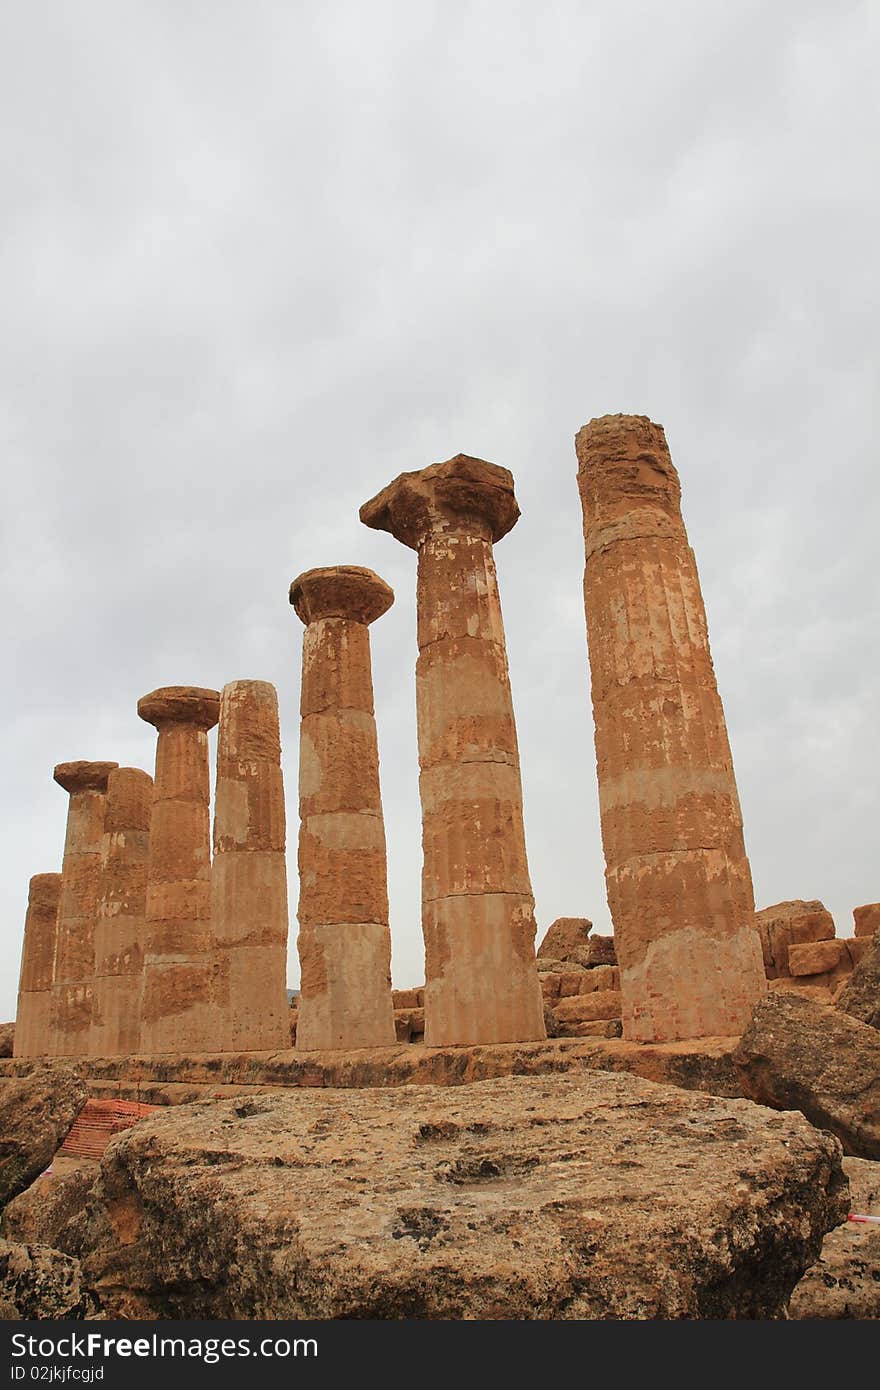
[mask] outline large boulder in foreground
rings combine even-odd
[[[878,930],[865,953],[856,965],[849,979],[836,999],[836,1007],[842,1012],[880,1031],[880,930]]]
[[[108,1316],[195,1318],[609,1319],[782,1317],[792,1289],[818,1255],[824,1234],[846,1217],[848,1198],[838,1142],[794,1114],[778,1115],[744,1100],[723,1100],[621,1075],[591,1073],[497,1079],[455,1089],[411,1088],[264,1095],[158,1111],[110,1144],[102,1163],[104,1197],[115,1236],[84,1255],[83,1268]]]
[[[800,1110],[813,1124],[836,1134],[848,1154],[874,1160],[880,1159],[880,1032],[833,1008],[791,993],[773,992],[759,1002],[732,1058],[744,1077],[750,1094],[766,1105],[787,1110]]]
[[[21,1244],[51,1246],[71,1256],[79,1257],[85,1247],[94,1237],[94,1214],[91,1208],[92,1191],[101,1176],[98,1162],[84,1162],[66,1172],[47,1174],[36,1179],[29,1188],[8,1204],[3,1214],[3,1234],[10,1240]],[[96,1214],[101,1217],[100,1202]]]
[[[880,1226],[847,1222],[826,1235],[819,1260],[807,1272],[795,1290],[790,1303],[790,1317],[798,1319],[880,1319]],[[843,1166],[850,1183],[851,1207],[854,1213],[880,1215],[880,1163],[846,1157]]]
[[[0,1082],[0,1208],[24,1190],[46,1169],[67,1135],[86,1100],[87,1089],[84,1081],[69,1068],[57,1064],[34,1068],[29,1074]]]
[[[39,1319],[81,1318],[89,1301],[83,1292],[79,1262],[53,1249],[42,1246],[27,1246],[0,1239],[0,1304],[4,1318]]]

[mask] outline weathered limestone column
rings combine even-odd
[[[60,873],[37,874],[30,879],[28,908],[26,913],[13,1051],[14,1057],[36,1057],[48,1055],[52,1048],[50,1022],[57,936],[57,924],[62,878]]]
[[[416,679],[423,834],[423,926],[426,950],[425,1045],[493,1043],[544,1038],[543,1006],[536,968],[534,905],[525,850],[519,759],[502,620],[492,546],[513,527],[519,515],[509,471],[483,461],[460,455],[420,471],[403,474],[360,509],[361,520],[370,527],[386,530],[418,553],[418,657]]]
[[[166,687],[145,696],[138,702],[138,715],[158,730],[147,883],[144,976],[140,1052],[150,1054],[216,1051],[216,1012],[213,1005],[214,957],[210,917],[211,889],[208,731],[218,722],[220,698],[218,691],[188,687]]]
[[[606,879],[621,978],[624,1036],[641,1042],[740,1033],[766,987],[739,802],[723,712],[716,684],[697,569],[680,512],[680,486],[662,428],[644,417],[615,415],[592,420],[576,438],[586,553],[584,585]]]
[[[212,929],[217,962],[217,1050],[289,1049],[290,1045],[290,1017],[286,989],[288,914],[285,845],[285,814],[277,695],[274,686],[263,681],[239,680],[224,685],[220,706],[212,872]]]
[[[107,790],[95,932],[95,976],[89,1050],[92,1056],[120,1056],[139,1052],[140,1039],[147,873],[153,791],[153,779],[144,770],[121,766],[110,773]]]
[[[78,761],[60,764],[54,769],[53,778],[70,794],[62,871],[62,884],[58,915],[56,957],[51,1018],[51,1051],[56,1056],[87,1055],[93,1003],[95,922],[100,878],[100,853],[103,834],[107,781],[117,763]]]
[[[396,1039],[391,990],[385,834],[381,800],[368,626],[391,607],[394,592],[372,571],[351,565],[310,570],[291,583],[290,600],[304,624],[300,754],[299,904],[301,983],[296,1044],[297,1050],[357,1048],[392,1045]]]

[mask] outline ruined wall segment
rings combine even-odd
[[[606,880],[621,976],[624,1036],[641,1042],[740,1033],[766,985],[754,919],[753,890],[727,733],[710,653],[704,607],[695,561],[680,512],[680,486],[662,428],[645,417],[617,415],[592,420],[576,437],[586,556],[584,585]]]
[[[215,961],[210,919],[211,889],[208,732],[219,720],[220,692],[201,688],[174,686],[155,690],[138,701],[138,715],[158,730],[147,881],[145,947],[140,1052],[151,1054],[215,1051],[217,1023],[213,997]]]
[[[351,565],[309,570],[291,583],[290,600],[304,625],[300,737],[299,940],[301,983],[296,1040],[298,1050],[357,1048],[392,1045],[396,1037],[391,990],[385,831],[380,792],[377,736],[374,714],[369,625],[387,611],[395,598],[389,586],[373,571]]]
[[[101,845],[99,890],[96,911],[95,942],[95,974],[89,1051],[92,1056],[120,1056],[138,1052],[140,1038],[147,875],[153,790],[153,778],[140,768],[120,767],[111,771],[107,786],[104,828]]]
[[[50,1024],[57,938],[58,912],[62,882],[61,873],[37,874],[30,879],[28,905],[26,914],[13,1050],[13,1057],[31,1058],[48,1055],[52,1048]]]
[[[416,684],[423,835],[422,918],[426,952],[425,1041],[427,1045],[494,1043],[545,1038],[543,1007],[536,969],[534,904],[526,858],[519,759],[493,545],[513,527],[519,515],[510,472],[484,461],[459,454],[448,461],[402,475],[360,509],[363,523],[385,531],[418,553],[417,606],[419,651]]]
[[[58,919],[55,970],[51,1016],[50,1052],[55,1056],[88,1055],[93,1003],[95,926],[100,878],[100,863],[108,777],[118,765],[114,762],[75,761],[56,765],[53,778],[69,795]]]
[[[217,971],[214,991],[217,1007],[216,1049],[220,1051],[276,1050],[290,1047],[290,1024],[286,990],[288,915],[285,842],[286,832],[277,692],[272,684],[259,680],[237,680],[224,685],[220,700],[212,871],[211,876],[212,925]]]

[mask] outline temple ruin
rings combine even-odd
[[[418,554],[416,691],[423,836],[422,921],[426,953],[425,1044],[521,1041],[544,1038],[543,1010],[535,960],[534,904],[526,859],[518,747],[492,544],[508,533],[520,516],[509,471],[463,454],[448,461],[402,475],[361,508],[361,520],[370,527],[387,531]]]
[[[337,566],[305,572],[290,584],[290,601],[306,627],[303,639],[299,788],[300,822],[299,849],[300,894],[298,911],[301,983],[296,1042],[298,1050],[359,1048],[392,1045],[396,1039],[391,990],[391,955],[386,868],[386,844],[379,780],[379,757],[374,711],[369,626],[390,609],[395,596],[389,586],[370,570],[353,566]]]
[[[30,880],[28,905],[25,922],[13,1052],[14,1057],[41,1057],[53,1051],[51,1028],[51,1011],[56,955],[58,911],[62,882],[60,872],[34,875]]]

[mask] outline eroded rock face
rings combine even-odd
[[[10,1022],[8,1023],[0,1024],[0,1058],[7,1058],[17,1055],[15,1051],[16,1022]]]
[[[16,1316],[22,1319],[54,1319],[82,1317],[89,1302],[83,1292],[79,1262],[57,1250],[38,1245],[27,1246],[0,1239],[0,1303],[9,1305],[4,1316]]]
[[[722,1101],[620,1075],[498,1079],[455,1091],[306,1092],[194,1106],[155,1114],[112,1144],[103,1161],[103,1186],[114,1237],[84,1256],[84,1270],[109,1312],[171,1317],[580,1318],[777,1317],[828,1230],[844,1218],[848,1206],[838,1143],[797,1116],[773,1114],[746,1101]]]
[[[789,1316],[798,1319],[880,1319],[880,1227],[847,1222],[826,1235],[819,1259],[806,1273],[795,1289],[790,1303]],[[846,1157],[842,1164],[850,1183],[852,1212],[880,1215],[880,1163]]]
[[[544,1038],[543,1008],[535,961],[534,904],[526,856],[519,757],[493,544],[511,529],[519,515],[510,471],[461,454],[422,470],[403,474],[360,509],[363,523],[387,531],[418,553],[417,607],[419,652],[416,685],[423,836],[422,917],[426,956],[425,1039],[430,1046],[531,1040]]]
[[[723,712],[715,678],[698,575],[680,511],[680,487],[662,427],[644,417],[616,415],[591,421],[576,436],[586,555],[584,584],[606,881],[621,975],[624,1037],[645,1042],[740,1033],[766,986],[754,921],[752,880],[743,840],[741,813]]]
[[[876,1030],[833,1008],[792,993],[773,992],[759,1003],[733,1057],[753,1095],[768,1106],[800,1110],[814,1125],[831,1130],[839,1138],[847,1154],[874,1160],[880,1159],[880,1037]]]
[[[3,1213],[3,1233],[10,1241],[29,1246],[39,1245],[52,1247],[70,1256],[79,1257],[86,1243],[97,1238],[90,1207],[93,1191],[99,1178],[99,1164],[84,1162],[62,1173],[53,1172],[39,1177],[7,1206]],[[99,1199],[96,1205],[100,1215],[104,1211]],[[57,1157],[53,1164],[53,1170],[61,1164]]]
[[[0,1082],[0,1208],[25,1189],[47,1168],[69,1131],[86,1100],[87,1089],[84,1081],[70,1069],[56,1065],[36,1066],[28,1075]]]
[[[868,949],[860,959],[836,1001],[836,1007],[845,1014],[876,1029],[880,1029],[880,929],[878,929]]]
[[[554,921],[547,930],[537,950],[537,954],[540,970],[542,958],[558,961],[579,960],[581,952],[587,948],[592,927],[592,922],[585,918],[559,918]]]

